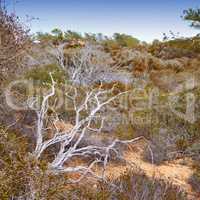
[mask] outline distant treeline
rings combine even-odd
[[[69,30],[67,31],[62,31],[61,29],[55,28],[49,33],[37,32],[35,36],[35,39],[42,41],[52,41],[56,42],[71,41],[75,40],[76,42],[77,40],[84,41],[97,42],[104,43],[108,43],[110,47],[111,46],[132,47],[133,47],[137,46],[140,42],[140,40],[130,35],[117,33],[114,33],[112,37],[109,37],[100,33],[95,34],[93,33],[87,33],[81,34],[81,33]]]

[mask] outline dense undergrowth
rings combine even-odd
[[[29,199],[34,194],[37,200],[46,199],[50,200],[57,199],[81,199],[88,200],[97,199],[101,200],[114,199],[118,200],[147,198],[150,199],[179,200],[186,199],[186,195],[180,188],[162,180],[152,179],[152,180],[147,177],[138,170],[128,170],[117,179],[115,180],[110,180],[106,183],[102,182],[82,184],[69,184],[67,181],[69,177],[49,174],[47,171],[47,163],[45,160],[35,161],[31,154],[27,152],[28,145],[26,138],[12,132],[5,132],[1,127],[0,140],[0,153],[1,157],[0,180],[0,197],[2,200],[17,199],[17,198],[24,199]]]
[[[76,87],[78,91],[75,100],[80,103],[84,99],[86,90],[100,88],[106,90],[112,90],[109,97],[125,92],[127,93],[114,100],[99,113],[105,120],[100,133],[91,137],[90,132],[80,145],[102,145],[109,144],[111,140],[116,139],[128,140],[140,136],[145,137],[152,151],[154,159],[154,164],[161,164],[165,161],[172,162],[178,158],[185,159],[190,158],[193,163],[194,173],[189,181],[195,191],[199,192],[200,176],[199,156],[200,152],[200,136],[199,132],[200,89],[199,80],[200,70],[200,35],[192,38],[176,38],[163,41],[155,41],[151,44],[144,43],[131,36],[123,34],[116,34],[111,38],[90,34],[82,35],[71,31],[63,32],[57,29],[48,34],[39,33],[35,38],[28,37],[27,33],[17,22],[13,23],[14,18],[5,18],[5,24],[13,25],[18,34],[22,34],[23,43],[15,45],[17,53],[28,44],[38,62],[42,63],[40,55],[49,54],[45,58],[45,64],[34,64],[24,69],[24,65],[32,63],[29,59],[31,55],[26,54],[24,59],[16,58],[11,62],[11,68],[6,68],[7,75],[0,80],[1,90],[0,122],[2,126],[0,130],[0,200],[25,199],[52,200],[56,199],[89,200],[97,199],[102,200],[112,199],[121,200],[133,199],[156,200],[176,200],[187,199],[185,192],[180,188],[164,180],[148,177],[140,171],[133,169],[128,171],[115,180],[107,180],[107,182],[97,182],[84,184],[86,180],[79,184],[68,184],[68,176],[51,174],[48,170],[48,165],[58,148],[55,146],[47,151],[41,159],[36,160],[31,153],[35,144],[35,123],[37,119],[32,110],[11,110],[5,102],[4,89],[14,80],[27,80],[33,84],[32,90],[27,93],[26,89],[19,86],[13,87],[13,95],[17,101],[29,100],[33,97],[37,97],[41,103],[43,99],[42,95],[48,91],[52,82],[50,71],[55,81],[57,93],[47,104],[55,106],[61,92],[64,98],[70,88]],[[48,124],[48,120],[55,116],[65,123],[75,124],[75,110],[70,109],[73,105],[68,102],[56,110],[52,108],[47,109],[47,119],[44,123]],[[152,158],[148,148],[144,152],[143,159],[150,162]],[[91,123],[94,129],[102,125],[98,121]],[[5,31],[9,32],[12,41],[14,36],[7,25]],[[187,112],[188,105],[194,101],[195,107],[189,107],[189,114]],[[49,48],[57,53],[48,58],[50,52]],[[13,63],[17,62],[17,68],[13,73]],[[57,48],[65,42],[62,52]],[[86,117],[88,112],[81,112],[82,118]],[[39,44],[33,43],[34,39],[40,40]],[[194,111],[194,120],[190,114]],[[0,67],[4,61],[0,59]],[[29,113],[28,121],[25,115]],[[18,67],[21,63],[23,68]],[[5,51],[8,57],[9,52]],[[51,137],[47,134],[46,138]]]

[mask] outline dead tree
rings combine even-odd
[[[113,75],[111,74],[116,72],[116,70],[117,66],[113,65],[115,63],[114,62],[110,54],[105,52],[100,45],[95,45],[90,43],[86,43],[84,47],[75,49],[72,50],[74,51],[69,52],[69,56],[66,49],[67,43],[64,43],[51,50],[51,54],[56,58],[57,62],[62,69],[67,73],[69,78],[72,83],[79,85],[87,86],[88,85],[100,82],[105,82],[110,81],[110,78],[107,78]]]
[[[84,99],[80,101],[77,100],[78,95],[79,91],[76,87],[71,87],[65,95],[72,103],[75,114],[73,127],[63,132],[59,129],[55,127],[55,132],[53,137],[49,139],[45,140],[45,135],[47,130],[46,123],[48,112],[50,99],[55,96],[55,88],[56,84],[54,81],[52,74],[50,74],[52,83],[51,86],[51,91],[43,97],[43,100],[41,104],[40,109],[36,109],[35,106],[36,100],[32,99],[29,103],[30,107],[36,111],[37,115],[36,147],[33,153],[36,159],[40,158],[47,148],[51,147],[52,145],[59,144],[59,150],[55,154],[54,160],[48,164],[48,168],[49,172],[57,174],[58,173],[77,173],[81,175],[77,180],[73,180],[73,182],[79,181],[87,175],[89,174],[93,177],[102,179],[104,175],[105,168],[108,163],[108,160],[111,155],[120,156],[119,148],[117,148],[119,144],[131,144],[145,138],[141,137],[138,137],[131,140],[123,141],[117,139],[113,141],[110,145],[106,146],[87,145],[81,146],[80,145],[85,136],[87,131],[90,131],[90,134],[94,134],[95,131],[101,133],[101,128],[102,130],[104,120],[101,116],[101,112],[102,108],[110,104],[114,100],[125,93],[120,93],[116,95],[112,96],[113,89],[107,90],[102,89],[102,86],[92,89],[85,91]],[[75,157],[84,158],[92,158],[89,163],[85,163],[84,165],[71,166],[65,165],[68,163]],[[102,172],[102,176],[97,176],[92,168],[99,163],[103,164]],[[96,119],[100,120],[101,124],[99,128],[93,127],[93,123]],[[59,119],[57,115],[51,122],[55,125]],[[83,111],[85,113],[83,118],[82,114]]]

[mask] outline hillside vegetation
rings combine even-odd
[[[38,33],[33,36],[29,36],[29,31],[24,29],[18,19],[1,9],[0,14],[0,33],[4,33],[0,47],[0,95],[0,200],[38,200],[75,199],[91,200],[95,199],[104,200],[133,200],[174,200],[199,199],[200,193],[200,102],[200,35],[190,38],[175,37],[171,38],[165,37],[163,41],[154,40],[151,44],[140,41],[132,36],[124,34],[116,33],[111,38],[100,34],[82,34],[71,31],[63,31],[57,28],[50,33]],[[184,12],[184,19],[192,21],[191,25],[197,27],[200,20],[196,16],[200,12],[191,9]]]

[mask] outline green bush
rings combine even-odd
[[[192,38],[178,39],[172,40],[166,43],[170,46],[170,47],[182,49],[188,50],[196,53],[200,53],[200,37],[197,36]]]
[[[59,67],[55,64],[50,64],[52,65],[40,66],[35,68],[29,71],[25,74],[25,78],[27,79],[31,79],[31,80],[40,82],[41,83],[51,83],[51,79],[49,73],[52,72],[53,74],[54,81],[56,81],[56,83],[65,83],[67,80],[65,72]]]
[[[124,140],[133,139],[135,136],[135,132],[134,127],[130,124],[126,124],[124,125],[123,124],[119,125],[116,129],[115,134],[117,137],[118,138]]]

